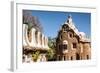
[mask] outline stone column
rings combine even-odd
[[[37,46],[40,47],[41,47],[40,42],[41,44],[40,39],[40,32],[38,32],[38,36],[36,37],[38,37],[37,42],[38,40]]]
[[[27,33],[28,31],[28,26],[25,24],[23,24],[23,29],[24,27],[23,31],[23,35],[24,39],[23,37],[23,43],[27,45],[25,46],[31,46],[30,42],[29,42]]]
[[[44,35],[42,33],[42,48],[44,48]]]
[[[32,38],[30,43],[29,41],[27,33],[28,31],[28,26],[25,24],[23,24],[23,45],[27,46],[36,47],[36,40],[35,35],[36,29],[32,28],[31,31],[32,31],[31,33],[32,35],[31,36]]]
[[[26,46],[27,45],[26,40],[25,36],[26,38],[26,29],[29,28],[25,25],[27,24],[23,24],[23,37],[22,35],[23,39],[23,46]]]
[[[43,40],[44,45],[44,49],[45,47],[45,35],[43,39],[44,41]]]
[[[44,35],[44,46],[46,49],[46,37]]]
[[[45,47],[48,48],[48,39],[49,38],[45,37]]]
[[[32,28],[32,39],[31,46],[34,47],[36,46],[36,42],[35,35],[36,29]]]

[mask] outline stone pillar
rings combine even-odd
[[[45,42],[44,46],[46,49],[46,37],[44,37],[44,42]]]
[[[45,37],[45,47],[48,48],[48,39],[49,38]]]
[[[32,39],[31,46],[34,47],[36,46],[36,42],[35,35],[36,29],[32,28]]]
[[[23,40],[23,44],[27,44],[24,46],[31,46],[30,42],[29,42],[27,33],[28,31],[28,26],[25,24],[23,24],[23,29],[24,27],[23,32],[23,38],[24,36]]]
[[[48,37],[47,39],[47,49],[48,47]]]
[[[38,34],[37,38],[38,36],[37,41],[38,41],[37,46],[40,47],[41,47],[40,42],[41,44],[40,39],[40,32],[38,32]]]
[[[38,47],[38,33],[39,32],[35,31],[35,47]]]
[[[34,47],[38,47],[40,43],[40,32],[39,32],[36,34],[35,35],[36,29],[33,28],[31,29],[32,33],[31,31],[32,36],[31,34],[32,38],[30,43],[29,41],[27,33],[28,31],[28,26],[25,24],[23,24],[23,45],[28,46]],[[37,39],[38,43],[36,43],[36,38],[35,37],[37,34]]]
[[[42,33],[40,33],[40,45],[42,49]]]
[[[45,35],[43,38],[44,47],[45,49]]]
[[[26,31],[28,27],[28,26],[25,25],[27,24],[23,24],[23,37],[22,35],[23,39],[23,46],[26,46],[27,45],[26,41],[26,37],[25,39],[26,35]]]
[[[44,35],[42,33],[42,48],[44,48]]]

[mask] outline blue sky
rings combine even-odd
[[[54,11],[38,11],[32,10],[32,16],[36,16],[40,19],[39,20],[43,27],[43,32],[46,36],[51,37],[56,37],[58,33],[56,32],[58,32],[61,25],[66,21],[69,14],[71,14],[73,21],[75,25],[78,29],[79,31],[87,33],[85,34],[88,35],[90,38],[91,32],[91,14],[90,13],[86,13],[72,12],[60,12],[56,11],[58,12]]]

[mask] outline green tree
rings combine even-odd
[[[54,55],[54,51],[50,48],[47,52],[47,58],[48,60],[52,60]]]
[[[55,52],[56,46],[55,38],[48,37],[48,45],[50,49],[47,51],[47,57],[49,61],[53,61],[55,58],[56,50]]]
[[[37,51],[36,52],[32,54],[33,61],[35,61],[36,62],[40,54],[40,53],[41,52]]]

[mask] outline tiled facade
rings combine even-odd
[[[86,36],[84,32],[79,32],[77,28],[75,26],[72,20],[72,17],[70,16],[68,16],[68,20],[62,25],[58,33],[58,35],[56,41],[56,54],[57,60],[84,60],[91,59],[91,43],[89,38],[86,38]]]

